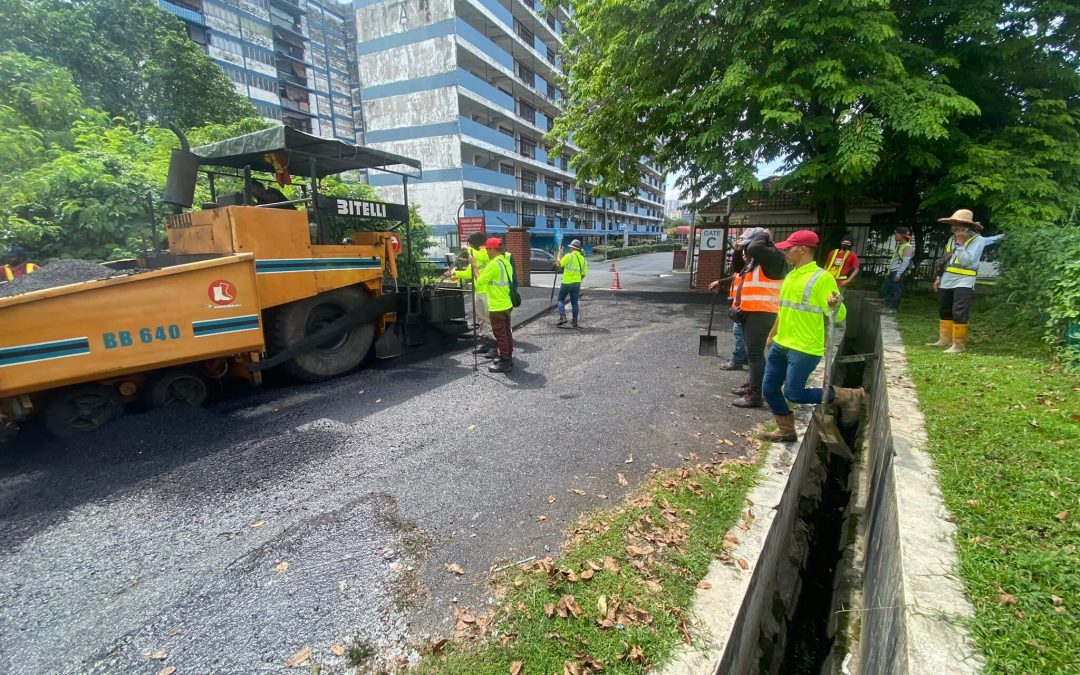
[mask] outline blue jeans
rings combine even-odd
[[[581,282],[569,283],[561,283],[558,295],[558,311],[560,318],[565,318],[566,314],[565,300],[569,297],[572,307],[572,313],[573,321],[577,322],[579,314],[579,301],[581,286]]]
[[[734,347],[731,356],[731,363],[738,365],[744,365],[748,364],[742,325],[741,323],[734,323],[733,329],[734,341]]]
[[[901,276],[900,281],[895,281],[895,274],[890,272],[886,274],[882,289],[882,294],[884,298],[884,303],[887,308],[898,310],[901,301],[903,281],[903,276]]]
[[[792,413],[787,401],[800,404],[811,404],[821,402],[822,388],[806,388],[807,381],[822,357],[812,355],[786,348],[774,343],[768,352],[762,388],[763,396],[774,415],[785,416]],[[829,400],[833,400],[834,396],[831,390]]]

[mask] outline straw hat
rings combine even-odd
[[[950,225],[961,225],[981,231],[983,227],[980,222],[974,221],[973,211],[966,209],[959,209],[951,216],[947,218],[940,218],[938,222]]]

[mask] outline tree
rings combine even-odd
[[[12,50],[47,60],[70,71],[88,106],[130,119],[158,123],[168,120],[187,128],[213,123],[227,123],[257,115],[253,106],[236,92],[230,80],[186,35],[182,22],[156,5],[152,0],[0,0],[0,12],[5,20],[0,29],[0,51]]]
[[[952,120],[979,113],[977,107],[930,69],[906,70],[901,57],[904,49],[888,0],[826,0],[816,3],[743,2],[718,4],[707,0],[641,0],[637,2],[570,0],[577,29],[566,38],[569,103],[553,131],[558,138],[570,138],[584,151],[571,159],[579,178],[626,190],[637,182],[636,158],[654,154],[655,139],[663,139],[656,159],[663,165],[686,170],[683,186],[703,202],[714,201],[732,188],[757,186],[753,171],[759,162],[782,159],[792,171],[789,180],[804,184],[821,220],[843,220],[845,197],[879,166],[886,136],[925,140],[943,139]]]

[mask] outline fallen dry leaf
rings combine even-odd
[[[444,565],[447,572],[450,572],[459,575],[464,575],[465,572],[461,565],[455,563],[453,564],[448,563]]]
[[[712,588],[712,587],[711,583],[706,582],[702,581],[697,586],[697,588],[704,590],[708,590]]]
[[[654,552],[655,550],[652,546],[646,545],[642,546],[628,545],[625,550],[631,556],[645,556]]]
[[[590,579],[594,576],[595,572],[590,569],[585,569],[580,574],[580,578],[586,581]]]
[[[999,595],[999,601],[1004,605],[1009,606],[1016,605],[1017,601],[1016,597],[1009,593],[1001,592]]]
[[[617,475],[618,481],[621,486],[628,486],[628,481],[624,473],[619,472]]]
[[[546,516],[542,515],[538,515],[537,517],[537,521],[544,521],[546,520]]]
[[[167,655],[165,651],[161,650],[157,650],[152,652],[149,656],[150,659],[155,660],[162,660],[166,659]]]
[[[571,492],[577,495],[582,496],[586,494],[587,493],[583,490],[579,489],[573,489],[568,491]]]
[[[608,496],[603,494],[597,494],[597,497],[600,499],[604,500],[608,499]]]
[[[620,571],[620,567],[613,557],[605,556],[602,561],[604,569],[608,571],[616,573]]]
[[[645,655],[643,651],[640,646],[634,645],[631,649],[629,653],[629,658],[632,662],[641,663],[645,663]]]
[[[634,459],[633,458],[633,454],[631,453],[623,463],[628,464],[633,463]]]
[[[1066,607],[1062,606],[1057,606],[1053,609],[1056,613],[1063,614],[1067,611]]]
[[[523,671],[523,661],[513,661],[510,666],[510,675],[520,675]]]
[[[159,671],[157,675],[173,675],[177,670],[175,666],[166,666]]]
[[[645,581],[645,584],[649,591],[653,593],[659,593],[663,590],[661,585],[659,582],[650,579]]]
[[[745,570],[749,568],[749,566],[748,562],[744,559],[739,559],[738,558],[737,563],[740,568]]]
[[[546,603],[544,606],[544,612],[547,617],[550,618],[554,615],[555,607],[554,603]]]
[[[330,647],[330,652],[335,656],[340,657],[345,654],[345,650],[344,646],[335,644]]]
[[[1070,515],[1068,511],[1062,511],[1055,515],[1055,518],[1060,521],[1064,521],[1068,519]]]
[[[476,429],[477,425],[476,424],[472,424],[467,427],[467,431],[471,431],[475,429]]]
[[[298,667],[308,661],[312,654],[312,648],[309,646],[305,646],[297,652],[286,662],[286,666],[290,668]]]
[[[562,618],[568,618],[569,615],[573,615],[575,618],[579,618],[582,613],[581,609],[575,598],[571,595],[563,595],[556,606],[556,613]]]
[[[547,500],[549,504],[554,503],[557,501],[557,497],[554,495],[550,495]]]
[[[723,444],[730,446],[733,446],[734,444],[733,442],[726,438],[722,440]]]
[[[580,665],[575,662],[569,661],[565,661],[564,666],[563,675],[582,675],[582,671]]]
[[[289,567],[289,563],[287,561],[283,561],[275,566],[275,571],[279,573],[283,573],[287,571]]]
[[[251,527],[249,528],[256,529],[261,527],[267,522],[264,520],[260,520],[248,526]]]
[[[430,649],[431,653],[436,655],[442,652],[445,647],[449,642],[449,638],[441,638],[432,643]]]

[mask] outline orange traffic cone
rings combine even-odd
[[[613,281],[612,285],[609,290],[622,290],[620,283],[619,275],[616,270],[614,273]]]
[[[616,272],[616,268],[614,260],[613,262],[612,260],[610,270],[608,270],[612,273],[614,273]]]

